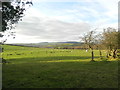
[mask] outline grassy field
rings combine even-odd
[[[109,62],[103,61],[100,60],[99,55],[99,51],[95,50],[95,61],[97,62],[90,62],[91,58],[91,56],[90,51],[86,52],[85,50],[59,49],[46,49],[40,48],[26,47],[14,46],[10,46],[4,45],[4,50],[3,57],[10,63],[4,64],[3,65],[3,88],[117,88],[118,86],[118,61],[116,60],[109,60]],[[107,54],[105,53],[107,52],[103,51],[103,55]]]

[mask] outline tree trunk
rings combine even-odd
[[[109,54],[107,50],[107,54],[106,57],[109,58]]]
[[[102,54],[101,50],[99,50],[100,58],[101,60],[102,58]]]
[[[109,58],[111,56],[112,56],[110,52],[112,52],[108,50],[107,53],[106,57]]]
[[[116,49],[114,49],[113,54],[113,58],[115,59],[117,55],[116,51],[118,50]]]
[[[117,55],[120,60],[120,49],[119,50],[118,48]]]
[[[90,61],[94,61],[94,53],[93,48],[91,53],[92,55],[92,60]]]

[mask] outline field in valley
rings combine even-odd
[[[110,60],[106,63],[105,59],[101,60],[100,59],[98,50],[95,50],[95,61],[97,62],[90,62],[91,58],[91,54],[90,51],[86,52],[85,50],[73,49],[56,49],[42,48],[26,47],[14,46],[4,45],[4,49],[3,58],[9,62],[10,63],[3,64],[3,73],[2,71],[3,77],[3,88],[117,88],[118,86],[118,61],[116,60]],[[103,56],[105,57],[106,53],[106,51],[101,51],[103,52]]]

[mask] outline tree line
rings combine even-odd
[[[91,51],[91,57],[92,57],[91,61],[94,61],[94,47],[96,46],[99,51],[100,56],[101,60],[103,58],[102,55],[102,50],[106,50],[107,52],[106,57],[107,59],[112,58],[117,59],[115,58],[120,58],[120,54],[119,56],[120,50],[120,33],[117,29],[109,27],[105,29],[104,28],[102,33],[96,33],[96,31],[94,30],[88,32],[84,34],[81,38],[81,39],[84,43]]]

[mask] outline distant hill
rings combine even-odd
[[[67,42],[57,42],[60,43],[81,43],[81,42],[69,41]]]
[[[69,41],[67,42],[47,42],[33,43],[23,43],[9,44],[10,45],[23,46],[34,47],[47,48],[66,48],[78,46],[82,45],[84,43],[80,42]]]

